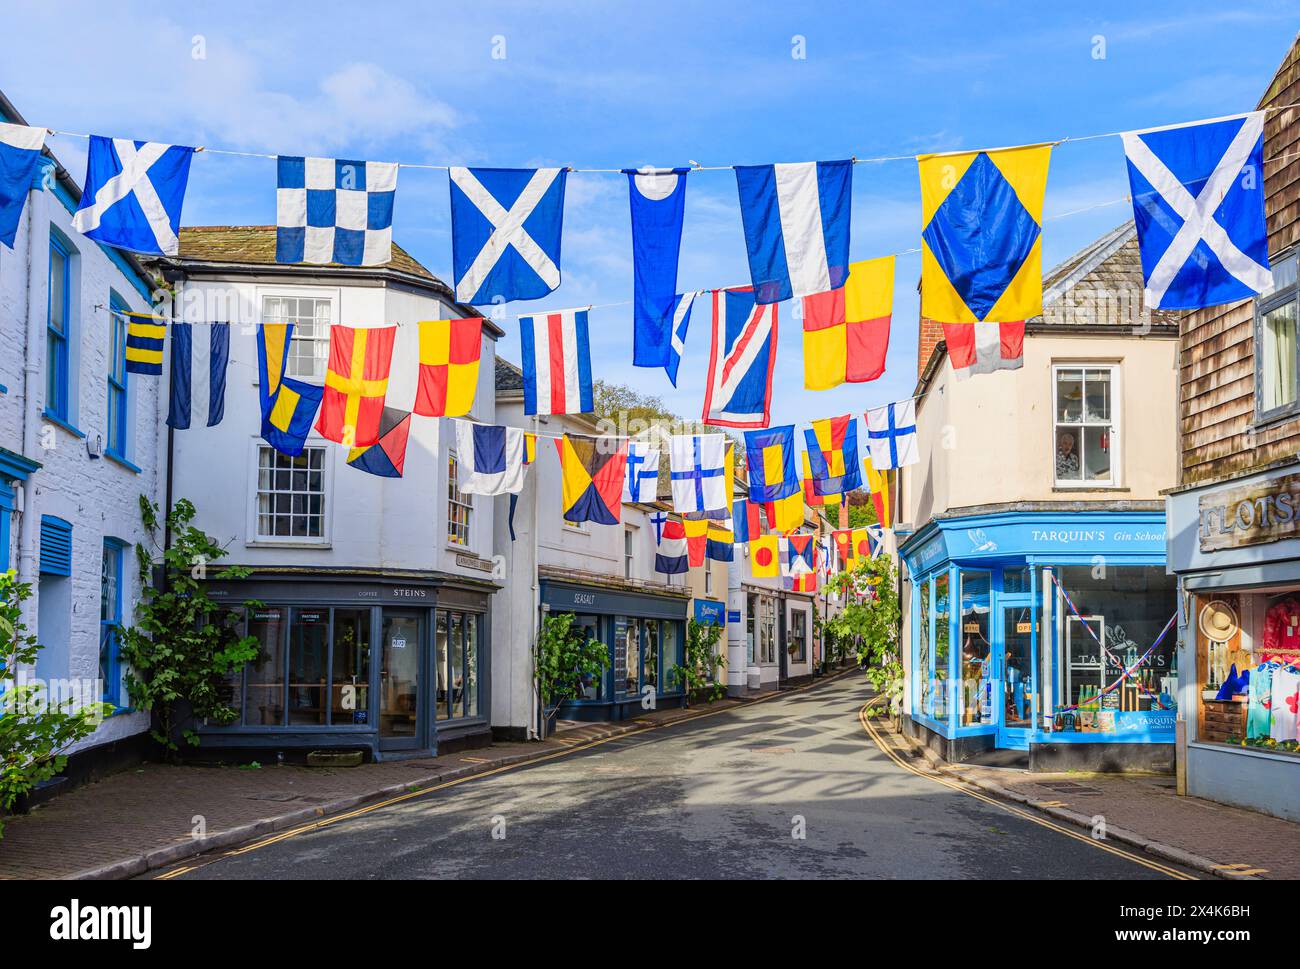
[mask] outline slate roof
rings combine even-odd
[[[495,359],[495,389],[498,396],[504,394],[512,396],[517,395],[522,397],[524,389],[523,373],[519,367],[498,355]]]
[[[180,228],[180,259],[226,263],[281,265],[276,260],[276,226],[194,226]],[[439,281],[436,276],[398,245],[392,243],[392,260],[384,268],[433,281]],[[355,268],[332,264],[328,265],[337,268]]]

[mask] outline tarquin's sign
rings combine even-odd
[[[1252,484],[1239,486],[1205,494],[1199,498],[1199,548],[1203,552],[1270,542],[1300,536],[1300,474],[1291,474]]]

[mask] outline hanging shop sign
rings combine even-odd
[[[1202,552],[1273,542],[1300,535],[1300,474],[1292,474],[1268,480],[1211,492],[1199,497],[1199,545]]]

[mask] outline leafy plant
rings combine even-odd
[[[883,556],[859,562],[854,570],[842,572],[831,581],[835,590],[845,596],[846,606],[825,624],[839,644],[850,644],[876,689],[887,697],[891,713],[896,716],[901,709],[903,673],[898,651],[900,612],[891,558]]]
[[[574,617],[573,613],[549,613],[543,617],[535,649],[535,675],[543,710],[552,710],[546,717],[548,721],[554,716],[563,702],[582,696],[585,682],[602,675],[609,662],[608,648],[600,640],[588,637],[582,628],[573,628]]]
[[[705,698],[710,704],[725,695],[725,687],[718,674],[725,665],[725,657],[715,649],[721,637],[722,627],[715,623],[703,623],[693,618],[688,621],[684,660],[683,665],[674,665],[667,673],[669,683],[682,686],[688,707],[692,693],[707,687]]]
[[[192,502],[181,498],[165,519],[172,536],[170,547],[160,548],[155,538],[161,522],[157,505],[140,496],[141,518],[154,550],[138,544],[135,551],[144,594],[137,608],[137,625],[122,630],[121,657],[130,667],[125,681],[134,706],[157,713],[151,736],[168,750],[175,753],[180,704],[186,704],[194,720],[228,725],[239,715],[223,698],[229,675],[257,657],[260,647],[255,636],[240,637],[235,627],[240,613],[212,600],[206,591],[205,581],[248,577],[252,569],[233,565],[210,573],[209,565],[228,554],[214,539],[192,524],[197,512]],[[188,744],[198,746],[199,734],[187,724],[178,733]],[[160,555],[158,583],[154,585],[155,555]],[[251,599],[242,604],[245,609],[261,607],[261,603]]]
[[[60,773],[66,765],[67,758],[63,751],[93,733],[99,724],[113,712],[113,705],[97,701],[79,705],[79,696],[56,700],[47,691],[45,685],[20,678],[21,669],[35,665],[40,648],[35,637],[28,634],[21,620],[22,603],[31,596],[30,585],[17,582],[16,573],[11,570],[0,574],[0,808],[9,811],[18,798],[40,783]],[[0,836],[3,832],[3,820],[0,816]]]

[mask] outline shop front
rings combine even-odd
[[[584,679],[581,698],[562,703],[558,716],[562,719],[597,721],[633,719],[648,710],[682,706],[684,699],[683,687],[669,674],[683,662],[687,615],[691,600],[685,589],[648,590],[629,586],[586,584],[542,578],[541,583],[541,607],[552,614],[567,613],[574,615],[574,627],[606,645],[609,661],[602,675]]]
[[[1293,462],[1227,483],[1175,491],[1168,499],[1170,521],[1169,562],[1182,590],[1179,630],[1181,665],[1187,670],[1181,700],[1185,718],[1180,784],[1188,794],[1263,811],[1300,822],[1300,533],[1300,471]]]
[[[248,580],[213,582],[209,595],[237,613],[239,631],[258,640],[259,657],[228,679],[226,701],[240,715],[228,726],[199,725],[201,752],[227,756],[234,749],[259,755],[273,750],[293,760],[316,750],[359,750],[373,760],[432,754],[491,743],[488,712],[490,673],[490,597],[496,587],[449,576],[390,577],[337,575],[324,579],[260,572]]]
[[[1165,521],[1162,512],[1106,511],[1037,512],[1030,511],[933,519],[899,548],[910,577],[907,682],[910,703],[909,730],[948,759],[1019,765],[1037,769],[1173,769],[1177,684],[1174,580],[1165,571]]]
[[[746,603],[747,685],[749,689],[777,689],[784,665],[781,654],[781,622],[783,618],[780,592],[757,585],[743,584],[743,589]]]

